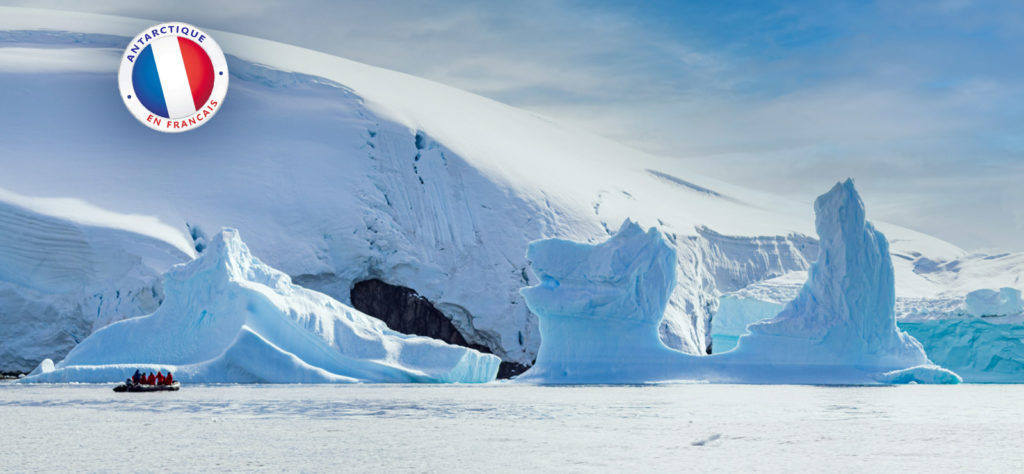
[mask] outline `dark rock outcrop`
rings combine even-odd
[[[388,327],[399,332],[435,338],[451,344],[467,347],[486,353],[493,353],[490,348],[479,344],[469,343],[449,319],[428,300],[409,288],[389,284],[377,279],[371,279],[356,283],[351,290],[350,299],[353,307],[386,323]],[[524,372],[529,367],[514,362],[502,361],[498,374],[498,379],[506,379]]]

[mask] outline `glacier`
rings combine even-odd
[[[256,259],[234,229],[225,229],[211,237],[204,252],[194,261],[173,267],[164,277],[165,300],[154,314],[118,321],[97,331],[77,345],[62,362],[54,364],[47,359],[22,382],[121,382],[136,369],[172,371],[182,382],[227,383],[340,383],[353,382],[480,383],[494,380],[500,361],[498,357],[424,337],[404,335],[389,329],[382,321],[364,314],[322,294],[293,284],[288,276]]]
[[[96,330],[127,315],[132,316],[150,313],[158,308],[163,298],[161,275],[173,265],[190,260],[195,253],[185,238],[175,239],[176,230],[146,217],[111,213],[74,199],[32,199],[0,189],[0,328],[0,371],[27,372],[46,358],[62,358],[79,342]]]
[[[660,341],[656,331],[675,282],[675,252],[655,228],[645,233],[636,223],[626,220],[615,235],[601,244],[593,245],[558,239],[540,240],[529,245],[528,256],[541,283],[521,290],[531,310],[539,315],[542,343],[536,364],[516,381],[546,383],[629,383],[680,380],[745,383],[959,383],[958,375],[931,363],[919,342],[896,327],[893,269],[885,236],[865,220],[865,209],[851,179],[838,184],[815,201],[816,222],[820,243],[818,256],[800,293],[773,319],[748,326],[749,333],[740,337],[737,348],[723,354],[699,357],[672,350]]]
[[[88,224],[111,237],[94,248],[126,248],[141,234],[157,247],[177,250],[156,264],[122,251],[127,270],[147,275],[141,283],[97,272],[84,291],[61,292],[61,304],[54,304],[50,288],[29,288],[3,274],[0,281],[16,285],[17,298],[0,299],[0,316],[42,331],[12,340],[0,333],[0,370],[27,370],[46,357],[60,359],[75,343],[107,323],[152,312],[162,299],[159,276],[171,265],[194,258],[222,226],[240,229],[255,254],[302,285],[350,305],[352,287],[370,279],[405,288],[429,301],[470,345],[487,348],[505,361],[531,365],[541,344],[538,316],[529,311],[518,289],[538,283],[528,270],[527,244],[551,237],[596,244],[613,234],[612,226],[629,218],[645,228],[655,227],[676,252],[675,281],[658,332],[665,346],[690,354],[717,353],[712,332],[722,296],[806,272],[819,253],[808,206],[690,173],[679,159],[651,155],[595,135],[554,123],[550,119],[423,79],[284,44],[223,32],[214,32],[229,59],[232,86],[218,120],[196,132],[173,138],[145,133],[109,94],[120,51],[129,37],[152,22],[123,17],[0,7],[0,99],[8,113],[0,117],[6,140],[0,154],[0,187],[35,200],[66,196],[117,215],[140,217],[161,226],[132,227],[127,234],[110,219]],[[967,290],[1014,286],[1024,266],[1022,255],[972,255],[941,240],[894,225],[876,222],[891,240],[899,314],[923,314],[958,306]],[[33,242],[42,249],[76,244],[65,232]],[[0,254],[19,252],[22,244],[1,241]],[[35,97],[50,96],[49,106],[40,108]],[[32,278],[33,268],[24,268],[20,278]],[[170,230],[146,234],[147,227]],[[145,301],[130,295],[156,295]]]

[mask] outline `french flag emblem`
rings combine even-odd
[[[195,42],[184,37],[167,36],[154,39],[136,58],[132,76],[132,80],[136,94],[145,107],[160,117],[174,119],[186,118],[202,108],[212,92],[215,74],[211,60],[204,50]]]
[[[228,80],[226,60],[218,45],[204,32],[190,25],[182,23],[166,23],[151,27],[137,36],[125,51],[119,75],[122,97],[129,109],[138,119],[151,128],[166,132],[179,132],[198,127],[208,121],[223,102]]]

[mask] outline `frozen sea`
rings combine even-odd
[[[700,471],[977,472],[1024,472],[1024,386],[988,385],[864,387],[682,385],[568,387],[495,384],[481,386],[367,385],[333,386],[187,386],[177,393],[116,394],[109,385],[22,385],[0,384],[0,471],[159,471],[235,470],[365,472],[369,471],[550,472],[599,471],[660,472]]]

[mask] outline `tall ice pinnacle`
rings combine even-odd
[[[895,292],[893,267],[886,238],[865,217],[865,209],[852,180],[848,179],[815,200],[816,229],[820,239],[819,256],[811,268],[806,282],[797,296],[775,318],[749,325],[750,334],[740,339],[737,356],[745,356],[771,364],[799,364],[823,367],[845,367],[873,372],[886,372],[920,366],[933,366],[918,341],[897,328],[895,314]]]

